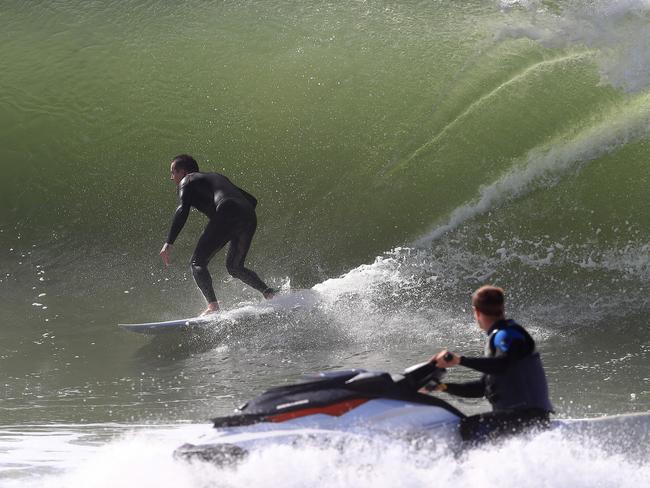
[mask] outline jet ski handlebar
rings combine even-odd
[[[408,386],[414,390],[418,390],[427,384],[431,382],[439,383],[446,372],[446,369],[438,367],[435,361],[422,362],[409,367],[404,372],[404,380]],[[452,353],[447,353],[444,357],[445,361],[450,361],[453,357]]]

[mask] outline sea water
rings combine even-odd
[[[316,2],[311,1],[159,2],[140,0],[98,3],[68,0],[57,2],[4,2],[0,10],[0,166],[0,486],[324,486],[416,486],[439,483],[461,486],[644,486],[650,482],[647,446],[611,442],[612,437],[575,437],[555,432],[455,454],[445,445],[420,446],[404,441],[379,439],[335,449],[321,445],[267,449],[228,469],[173,460],[173,449],[210,428],[208,418],[226,414],[266,388],[298,380],[307,372],[352,368],[398,372],[444,348],[480,356],[484,339],[473,321],[468,299],[475,288],[489,282],[506,288],[508,313],[531,331],[542,353],[558,418],[578,418],[650,411],[650,338],[647,319],[650,252],[649,146],[650,114],[649,5],[646,1]],[[168,161],[181,151],[193,154],[205,171],[220,171],[258,198],[258,230],[247,263],[272,285],[308,289],[314,299],[306,305],[232,318],[208,334],[148,338],[120,330],[116,323],[162,320],[194,315],[204,305],[186,264],[205,220],[193,213],[172,252],[172,266],[165,270],[158,257],[176,202]],[[259,306],[260,296],[226,274],[220,254],[210,264],[222,307]],[[451,401],[471,414],[490,408],[484,401]],[[460,381],[477,377],[473,372],[457,368],[448,374]]]

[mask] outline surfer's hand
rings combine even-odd
[[[159,253],[166,267],[168,267],[170,263],[170,253],[172,246],[171,244],[165,243]]]

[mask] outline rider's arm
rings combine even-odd
[[[485,396],[485,385],[483,379],[461,383],[441,383],[437,389],[440,391],[444,391],[452,395],[468,398],[479,398]]]
[[[166,242],[169,244],[173,244],[181,231],[187,220],[191,207],[187,193],[183,186],[179,190],[179,204],[176,210]]]
[[[471,357],[461,356],[460,361],[460,365],[470,368],[482,373],[489,374],[497,374],[505,372],[510,362],[509,358],[503,356],[499,357]]]
[[[460,365],[467,367],[486,374],[497,374],[504,373],[512,361],[518,360],[533,352],[534,348],[534,343],[531,338],[529,341],[522,333],[512,327],[498,331],[493,338],[493,343],[495,351],[494,357],[469,357],[461,356],[460,361]]]

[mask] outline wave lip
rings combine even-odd
[[[569,142],[558,141],[549,149],[537,149],[530,152],[523,163],[507,173],[494,183],[480,188],[480,194],[477,200],[457,208],[452,212],[447,222],[434,228],[415,242],[415,246],[428,246],[433,241],[467,221],[490,210],[539,188],[548,188],[554,186],[563,176],[574,174],[591,161],[598,159],[630,143],[646,137],[650,132],[650,94],[635,99],[624,107],[617,107],[603,117],[603,121],[572,136]]]
[[[650,32],[647,27],[650,17],[650,2],[646,0],[629,0],[612,2],[606,0],[565,2],[549,6],[548,2],[533,0],[500,0],[501,9],[510,14],[506,21],[506,25],[497,28],[494,40],[499,41],[509,38],[526,38],[534,40],[549,48],[564,48],[572,46],[586,46],[597,51],[596,60],[600,68],[603,82],[630,92],[640,92],[650,87]],[[522,14],[522,9],[527,15]]]

